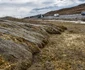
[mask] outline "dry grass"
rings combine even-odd
[[[51,23],[55,25],[62,26],[68,27],[67,28],[67,30],[63,33],[60,35],[54,35],[50,36],[50,38],[49,42],[45,47],[39,54],[35,55],[35,57],[34,64],[27,70],[85,70],[85,34],[84,29],[85,31],[85,25],[80,24],[76,24],[68,22],[64,23],[66,22],[49,21],[45,21],[49,23],[49,24]]]
[[[31,19],[26,21],[31,23],[25,23],[11,22],[6,21],[3,25],[3,22],[1,22],[0,29],[0,53],[3,57],[4,61],[9,63],[10,61],[11,68],[8,69],[14,70],[33,70],[85,70],[85,25],[83,24],[76,24],[69,22],[52,21],[44,20],[35,20]],[[3,61],[2,63],[2,58],[0,57],[1,58],[0,63],[2,65],[4,65]],[[14,23],[16,24],[11,24]],[[65,32],[63,31],[66,30]],[[39,53],[36,53],[37,52]],[[12,54],[9,54],[10,53]]]
[[[3,70],[8,69],[11,67],[11,66],[9,62],[5,61],[5,60],[0,54],[0,69],[5,69]]]

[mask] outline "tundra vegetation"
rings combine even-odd
[[[22,19],[24,20],[18,19],[9,19],[5,18],[4,20],[0,20],[0,69],[3,70],[85,70],[85,25],[83,24],[77,24],[70,22],[51,21],[46,20],[30,19]]]

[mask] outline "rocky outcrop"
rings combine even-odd
[[[33,59],[33,55],[34,55],[39,52],[40,52],[43,47],[48,43],[49,35],[52,34],[59,34],[65,30],[66,29],[65,27],[61,27],[53,25],[47,24],[38,24],[30,23],[18,22],[7,20],[1,20],[0,23],[0,69],[5,70],[25,70],[31,66]]]

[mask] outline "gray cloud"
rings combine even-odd
[[[56,10],[61,8],[77,5],[83,3],[85,3],[85,0],[0,0],[0,17],[5,16],[10,16],[19,17],[23,17],[37,14],[41,13],[45,13],[52,10]]]

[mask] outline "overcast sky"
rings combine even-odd
[[[35,9],[41,9],[42,11],[43,12],[38,11],[38,13],[44,13],[50,10],[51,10],[55,9],[53,10],[61,8],[68,7],[76,5],[83,3],[85,3],[85,0],[0,0],[0,17],[9,16],[20,17],[24,17],[32,15],[37,14],[37,11],[33,12]],[[48,10],[44,8],[49,8],[49,10]],[[54,8],[55,7],[57,8]]]

